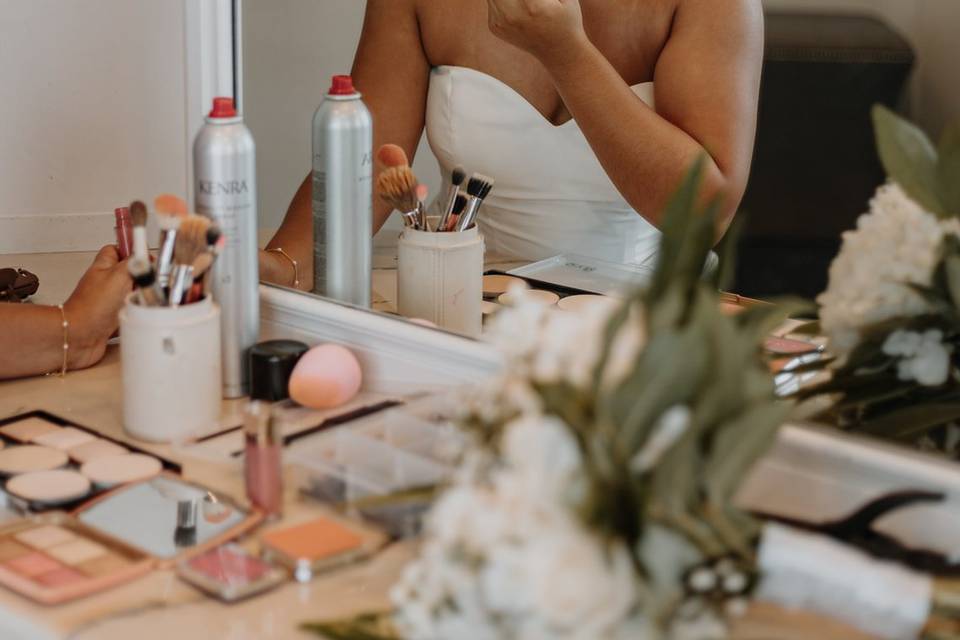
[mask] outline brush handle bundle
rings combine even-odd
[[[222,232],[206,218],[198,215],[186,214],[185,210],[178,214],[170,215],[165,212],[159,215],[161,224],[160,250],[155,265],[147,252],[146,223],[147,213],[144,205],[138,201],[131,204],[131,208],[134,212],[134,235],[137,240],[136,250],[127,265],[135,285],[135,298],[138,304],[151,307],[164,306],[174,307],[197,302],[205,297],[207,288],[206,277],[225,243]]]

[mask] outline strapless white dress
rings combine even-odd
[[[489,252],[526,261],[540,260],[566,252],[622,264],[651,264],[657,253],[660,241],[660,232],[629,206],[609,179],[574,119],[555,127],[527,101],[506,84],[477,70],[442,65],[431,72],[426,117],[427,136],[447,185],[452,168],[460,164],[468,170],[495,178],[496,186],[481,210],[479,224]],[[633,91],[650,106],[654,105],[653,83],[634,86]]]

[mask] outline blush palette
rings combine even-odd
[[[261,593],[278,585],[287,580],[288,576],[287,572],[251,555],[237,545],[229,544],[211,550],[178,564],[177,573],[185,581],[205,592],[227,602],[235,601]]]
[[[145,574],[152,568],[152,562],[145,554],[84,526],[64,513],[51,513],[44,516],[16,522],[0,529],[0,584],[42,604],[56,604],[82,597],[107,589]]]

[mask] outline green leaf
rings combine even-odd
[[[939,159],[936,176],[939,196],[948,214],[960,217],[960,124],[955,124],[946,128],[940,142],[939,149]]]
[[[772,443],[778,430],[793,408],[792,402],[772,402],[750,408],[740,417],[724,426],[717,436],[704,472],[706,489],[711,502],[718,508],[722,508],[737,489],[742,478],[750,469],[755,461],[764,454]]]
[[[872,112],[875,128],[879,156],[889,177],[901,186],[907,194],[928,210],[942,217],[946,212],[938,195],[937,164],[937,151],[923,131],[882,105],[876,105]]]

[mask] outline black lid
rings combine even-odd
[[[289,398],[288,387],[289,379],[295,366],[301,357],[309,348],[305,343],[289,340],[275,340],[261,343],[254,346],[249,353],[251,380],[251,399],[273,402]]]

